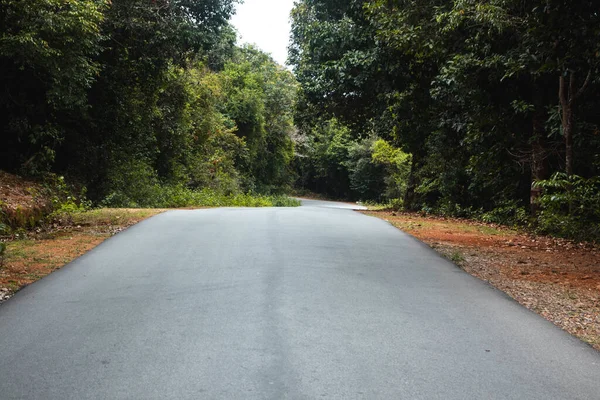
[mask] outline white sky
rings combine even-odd
[[[236,8],[237,10],[231,21],[238,32],[238,44],[248,43],[255,44],[262,50],[271,54],[274,59],[281,65],[285,65],[287,57],[287,47],[289,43],[290,29],[290,21],[289,16],[294,4],[294,0],[244,0],[244,4],[238,4]]]

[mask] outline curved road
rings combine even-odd
[[[305,207],[282,209],[217,209],[167,212],[126,230],[61,270],[19,292],[0,307],[0,399],[488,399],[600,399],[600,354],[485,284],[468,275],[425,246],[385,222],[347,210],[309,203]]]
[[[367,210],[367,207],[353,203],[348,203],[318,200],[302,198],[296,198],[301,201],[303,206],[309,207],[332,208],[336,209],[359,210]]]

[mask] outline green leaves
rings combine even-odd
[[[0,168],[16,169],[21,166],[28,173],[42,173],[54,159],[54,151],[64,138],[68,115],[75,112],[81,112],[87,103],[87,92],[100,70],[100,64],[94,59],[100,50],[101,33],[100,28],[108,2],[103,0],[0,0],[0,62],[3,71],[0,82],[4,94],[0,99],[0,107],[3,111],[0,117],[0,126],[4,131],[6,140],[0,153]]]
[[[568,177],[565,173],[556,173],[549,179],[535,182],[535,187],[543,189],[543,194],[537,199],[541,212],[537,215],[538,229],[541,233],[550,234],[577,240],[589,240],[600,241],[600,179],[596,177],[588,179],[573,175]]]
[[[294,130],[293,123],[293,113],[296,96],[297,84],[292,74],[282,67],[277,65],[268,55],[249,45],[237,50],[233,61],[226,64],[223,71],[219,74],[225,93],[224,103],[222,109],[224,114],[236,124],[235,133],[246,142],[248,153],[247,164],[240,165],[248,187],[260,191],[276,191],[290,184],[292,176],[289,166],[293,158],[294,151],[291,136]]]
[[[275,63],[269,56],[254,48],[235,49],[235,32],[228,22],[236,0],[182,0],[149,2],[142,0],[0,0],[0,65],[4,71],[0,81],[4,96],[0,96],[0,128],[9,136],[0,147],[0,168],[34,174],[56,171],[90,187],[90,195],[94,200],[109,199],[111,204],[140,204],[163,188],[180,187],[197,189],[206,188],[225,196],[251,190],[278,191],[292,181],[290,166],[294,152],[291,135],[294,131],[292,116],[298,84],[292,74]]]

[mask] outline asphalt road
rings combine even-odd
[[[296,198],[301,201],[303,206],[311,207],[332,208],[338,209],[357,210],[367,210],[367,207],[353,203],[348,203],[327,201],[310,199],[300,198]]]
[[[468,275],[420,243],[385,222],[344,209],[308,206],[288,209],[218,209],[167,212],[124,231],[65,268],[28,287],[0,306],[0,399],[501,399],[600,399],[600,354],[480,281]]]

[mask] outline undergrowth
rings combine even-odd
[[[174,208],[197,207],[295,207],[300,205],[300,201],[281,195],[269,195],[234,193],[219,193],[210,189],[202,189],[196,190],[181,186],[155,185],[146,192],[146,196],[142,197],[133,198],[126,195],[121,192],[114,192],[108,195],[99,205],[103,207],[152,208]]]

